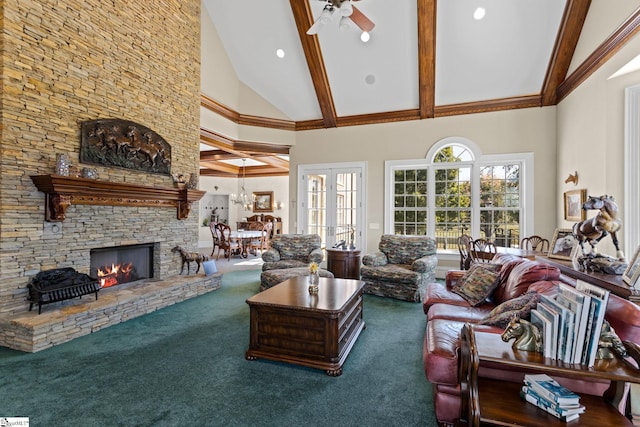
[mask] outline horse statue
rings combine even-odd
[[[584,244],[585,241],[589,243],[591,247],[591,254],[596,256],[597,252],[596,246],[606,235],[611,235],[612,240],[616,250],[616,257],[623,262],[625,258],[619,247],[619,242],[617,237],[617,233],[620,229],[622,224],[618,217],[618,207],[613,198],[606,195],[598,197],[589,196],[587,200],[582,207],[583,210],[599,210],[596,216],[574,224],[572,230],[582,250],[582,253],[586,255]]]
[[[182,275],[186,264],[187,270],[187,275],[189,275],[190,263],[194,261],[197,265],[196,274],[199,272],[201,264],[205,261],[209,260],[209,257],[203,254],[196,252],[189,252],[181,247],[180,246],[176,246],[170,250],[173,252],[179,252],[182,259],[182,267],[180,273]]]
[[[539,329],[534,325],[527,321],[516,316],[510,322],[505,330],[501,335],[502,341],[507,342],[513,338],[515,338],[515,340],[512,347],[517,350],[543,352],[543,347],[542,338]]]

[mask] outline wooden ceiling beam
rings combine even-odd
[[[288,171],[276,170],[262,170],[258,172],[254,172],[252,176],[249,173],[251,168],[247,168],[247,172],[245,176],[248,178],[250,177],[254,178],[259,177],[268,177],[287,176],[289,175]],[[218,177],[225,178],[242,178],[242,175],[239,176],[226,173],[215,169],[200,168],[200,176]]]
[[[542,88],[542,106],[556,105],[557,101],[557,88],[565,79],[567,74],[586,18],[590,7],[591,0],[568,0],[563,15],[550,61]]]
[[[557,102],[561,101],[598,69],[639,32],[640,32],[640,8],[637,8],[632,15],[628,18],[588,57],[558,86],[557,93]]]
[[[231,176],[236,176],[240,175],[241,169],[240,167],[230,164],[222,162],[205,161],[201,161],[199,166],[203,166],[209,169],[214,169],[218,171],[222,172]]]
[[[236,141],[218,133],[201,127],[200,132],[200,142],[215,149],[200,152],[200,174],[205,176],[234,177],[251,176],[257,177],[262,176],[278,176],[289,175],[289,162],[277,156],[289,154],[290,146],[277,144],[242,141]],[[263,166],[236,166],[222,161],[224,160],[243,159],[248,158],[267,164]]]
[[[436,0],[418,0],[417,6],[418,28],[418,57],[419,91],[419,103],[420,119],[434,118],[435,97],[435,64],[436,42]]]
[[[312,11],[308,0],[289,0],[298,31],[299,36],[303,49],[322,115],[324,127],[329,128],[336,127],[336,118],[337,116],[326,69],[317,35],[307,35],[306,32],[314,23]]]

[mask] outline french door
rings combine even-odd
[[[322,248],[330,247],[343,240],[348,248],[352,243],[356,248],[364,249],[366,240],[364,235],[365,214],[364,203],[366,163],[347,163],[299,166],[298,198],[300,202],[298,208],[298,232],[305,234],[317,234],[321,236]]]

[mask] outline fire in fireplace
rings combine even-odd
[[[121,246],[105,248],[98,248],[90,250],[90,276],[99,280],[100,284],[102,288],[149,278],[153,278],[153,243],[145,244]]]

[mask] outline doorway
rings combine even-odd
[[[323,249],[339,244],[347,248],[363,248],[366,242],[365,229],[365,201],[366,163],[362,162],[354,163],[312,164],[299,166],[298,199],[300,203],[298,211],[298,230],[304,234],[318,234],[321,238],[321,244]]]

